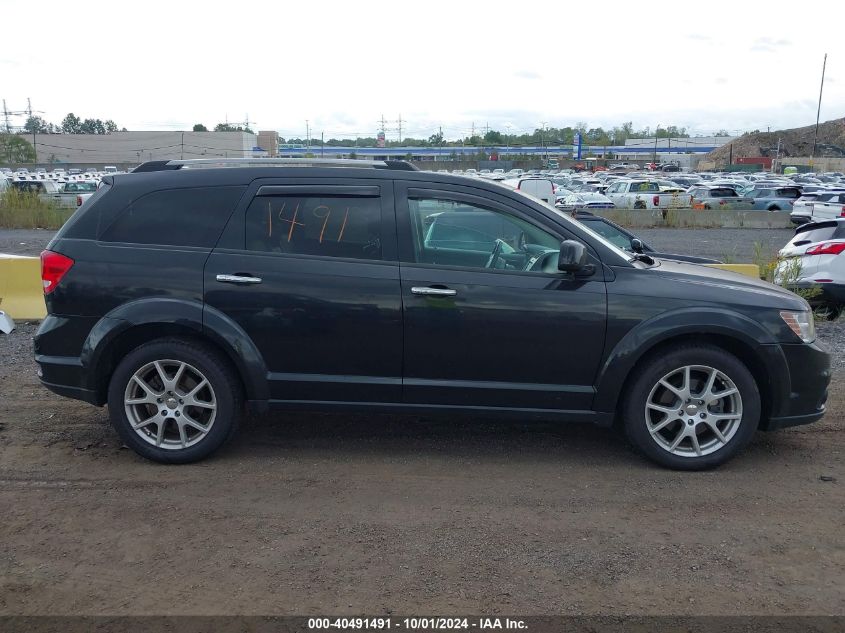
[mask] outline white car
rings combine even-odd
[[[775,282],[791,289],[802,290],[811,293],[806,298],[816,312],[817,316],[831,320],[838,318],[845,306],[845,218],[841,218],[804,224],[796,229],[796,233],[787,245],[779,251],[779,263],[775,273]]]

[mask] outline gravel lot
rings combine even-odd
[[[24,324],[0,343],[0,614],[455,614],[843,614],[845,570],[845,459],[843,421],[845,365],[837,354],[828,416],[818,424],[758,436],[743,455],[716,472],[683,474],[659,469],[637,456],[611,431],[587,427],[392,416],[282,414],[249,420],[238,437],[210,460],[191,466],[163,466],[145,462],[123,447],[107,422],[107,411],[56,396],[39,386],[30,352],[35,324]],[[48,234],[40,232],[0,232],[0,252],[17,239],[25,253],[41,250]],[[828,349],[845,350],[845,321],[819,324],[819,338]]]
[[[768,261],[775,258],[777,253],[794,235],[794,229],[675,229],[659,228],[657,229],[637,229],[632,231],[658,252],[684,254],[715,258],[727,263],[753,263],[755,241],[760,244],[761,252]]]

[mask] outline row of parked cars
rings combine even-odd
[[[31,172],[25,168],[21,168],[14,172],[8,168],[0,168],[0,193],[10,188],[23,192],[33,193],[45,199],[55,202],[64,207],[77,207],[82,205],[97,189],[104,176],[123,172],[117,171],[115,167],[107,166],[102,171],[91,168],[84,171],[80,169],[68,169],[58,168],[48,173],[43,167]]]
[[[657,209],[675,208],[782,211],[791,213],[793,222],[799,225],[811,220],[841,217],[845,214],[845,176],[840,172],[821,174],[807,174],[791,178],[762,173],[758,174],[667,173],[658,175],[650,172],[615,172],[577,173],[564,170],[558,171],[520,173],[515,170],[504,175],[464,172],[460,175],[497,180],[516,189],[526,190],[542,199],[553,197],[555,206],[567,210],[612,208]]]

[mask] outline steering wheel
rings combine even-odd
[[[497,238],[495,241],[495,244],[490,256],[485,266],[487,268],[495,268],[495,265],[499,258],[502,249],[505,244],[503,240]]]

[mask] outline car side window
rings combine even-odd
[[[433,198],[409,198],[409,204],[415,262],[451,267],[456,266],[487,269],[533,272],[557,272],[557,256],[560,246],[560,239],[527,221],[509,213],[456,200]]]
[[[246,211],[246,250],[270,253],[295,254],[375,260],[382,260],[381,207],[379,198],[344,196],[273,195],[269,196],[256,196]]]
[[[239,186],[223,186],[174,189],[157,191],[146,194],[130,203],[99,236],[99,241],[170,246],[213,247],[245,189]]]

